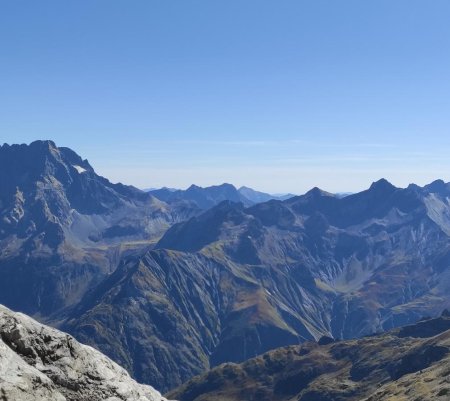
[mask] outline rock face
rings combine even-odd
[[[93,348],[80,344],[69,335],[40,324],[25,315],[14,312],[0,305],[0,400],[5,401],[113,401],[165,401],[162,396],[150,386],[139,384],[132,379],[125,370]]]
[[[209,368],[225,362],[240,362],[278,347],[327,337],[334,338],[356,338],[413,322],[424,316],[436,316],[450,304],[450,189],[448,184],[437,182],[423,188],[412,186],[402,190],[381,179],[365,191],[342,199],[315,188],[305,195],[284,201],[271,201],[246,208],[241,204],[224,202],[198,216],[170,228],[154,249],[141,256],[127,258],[109,279],[91,291],[62,326],[82,341],[98,347],[133,373],[139,380],[168,389]]]
[[[59,313],[77,303],[85,292],[115,269],[121,254],[149,246],[171,225],[192,215],[193,209],[169,206],[148,194],[131,187],[120,184],[113,184],[96,174],[90,164],[68,148],[59,148],[51,141],[37,141],[27,145],[0,145],[0,302],[29,314],[38,314],[43,318]]]
[[[450,368],[450,319],[445,316],[440,318],[423,321],[417,326],[406,327],[405,330],[394,330],[385,334],[348,341],[340,341],[322,345],[310,342],[300,346],[292,346],[275,350],[240,364],[227,363],[193,379],[167,395],[183,401],[238,401],[242,400],[275,401],[390,401],[394,400],[413,401],[449,400],[450,396],[449,372]],[[412,336],[404,336],[406,331]]]

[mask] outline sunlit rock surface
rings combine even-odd
[[[166,400],[156,390],[149,386],[139,384],[131,378],[125,370],[95,349],[81,344],[67,334],[40,324],[26,315],[13,312],[0,304],[0,400],[5,401],[99,401],[162,401]]]

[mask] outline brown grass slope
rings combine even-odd
[[[422,321],[415,325],[391,331],[380,335],[367,337],[357,340],[341,341],[323,345],[311,342],[298,346],[280,348],[240,364],[227,363],[195,378],[168,394],[168,398],[184,401],[273,401],[415,401],[446,401],[450,399],[450,316],[445,312],[441,317]]]

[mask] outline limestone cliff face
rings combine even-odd
[[[13,312],[0,304],[0,400],[5,401],[114,401],[165,401],[158,391],[149,386],[139,384],[131,378],[125,370],[95,349],[81,344],[67,334],[40,324],[24,314]]]

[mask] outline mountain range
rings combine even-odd
[[[91,297],[81,303],[77,315],[66,322],[64,328],[89,344],[108,344],[99,348],[135,373],[138,379],[151,383],[163,383],[164,390],[182,382],[188,377],[227,361],[240,362],[277,347],[317,339],[324,335],[336,338],[355,338],[413,322],[424,316],[436,315],[449,305],[449,241],[448,208],[449,186],[439,181],[423,188],[413,186],[400,190],[382,179],[366,191],[341,199],[315,188],[303,196],[284,201],[272,201],[247,208],[240,204],[224,202],[189,220],[171,227],[153,249],[141,256],[125,260],[106,283],[91,292]],[[163,359],[169,368],[164,369],[158,358]]]
[[[188,202],[192,203],[200,209],[205,210],[217,205],[223,201],[230,201],[240,203],[246,206],[250,206],[259,203],[275,199],[278,200],[284,200],[296,196],[292,194],[278,195],[273,195],[255,190],[251,188],[243,186],[238,189],[231,184],[225,183],[217,186],[201,187],[192,184],[188,189],[184,190],[165,188],[150,190],[147,192],[160,200],[170,204],[184,202]]]
[[[382,178],[365,191],[342,197],[315,188],[303,195],[283,200],[273,199],[259,203],[227,184],[209,188],[194,187],[173,198],[167,198],[109,181],[97,175],[89,163],[68,148],[58,148],[52,141],[40,141],[27,145],[0,146],[0,303],[68,332],[80,341],[98,349],[127,369],[137,380],[167,391],[224,362],[240,363],[276,348],[318,340],[324,336],[336,339],[353,339],[412,323],[426,316],[437,316],[450,305],[450,185],[439,180],[422,187],[413,184],[406,188],[397,188]]]

